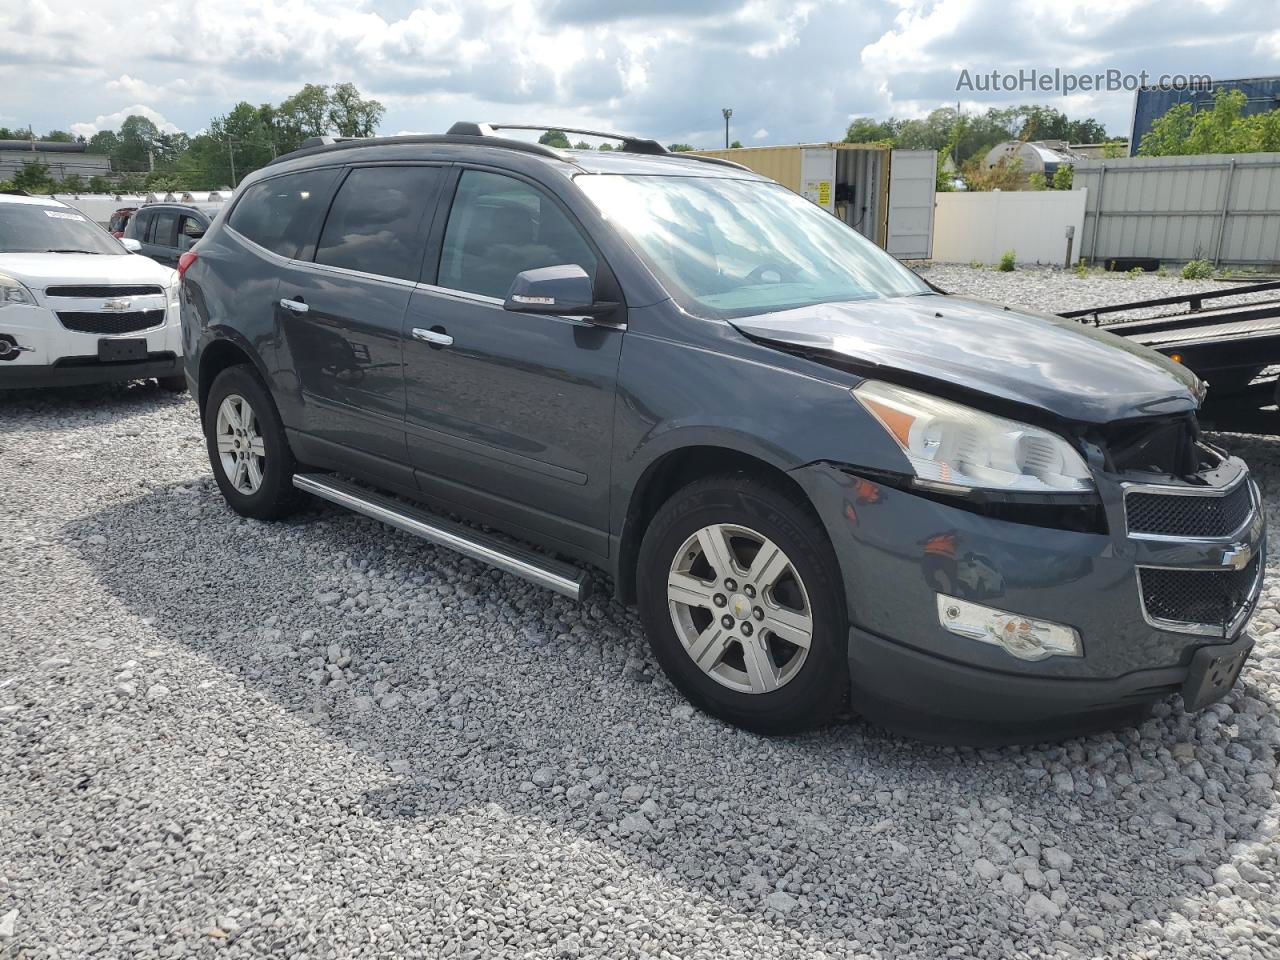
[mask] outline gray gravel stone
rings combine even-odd
[[[0,569],[17,602],[0,611],[0,929],[12,917],[9,951],[34,958],[255,956],[520,958],[679,957],[691,960],[960,957],[1142,957],[1178,960],[1273,957],[1280,918],[1280,803],[1275,796],[1280,730],[1280,584],[1273,561],[1251,629],[1258,643],[1239,684],[1218,706],[1189,716],[1175,694],[1139,726],[1054,744],[977,750],[939,747],[889,735],[856,719],[801,737],[768,739],[737,731],[694,711],[658,672],[634,614],[602,590],[580,605],[318,502],[282,525],[243,520],[226,509],[211,479],[193,402],[142,386],[0,395]],[[933,267],[929,277],[944,287],[1054,310],[1214,286],[1171,280]],[[1218,433],[1210,438],[1250,461],[1273,526],[1280,515],[1280,440]],[[139,695],[160,686],[173,692],[158,702]]]

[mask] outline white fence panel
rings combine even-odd
[[[969,262],[996,263],[1006,251],[1013,250],[1020,263],[1064,264],[1067,227],[1074,228],[1073,260],[1077,257],[1082,237],[1087,190],[1072,190],[965,192],[938,193],[937,198],[932,259],[939,262]]]

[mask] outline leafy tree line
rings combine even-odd
[[[370,136],[376,133],[386,108],[377,100],[364,98],[352,83],[309,84],[277,105],[240,102],[227,114],[213,118],[204,132],[194,135],[161,132],[149,118],[131,114],[117,130],[100,131],[85,141],[88,152],[110,156],[113,178],[93,177],[87,182],[75,174],[59,182],[51,177],[46,163],[27,163],[6,185],[34,192],[131,192],[181,189],[204,190],[233,186],[247,174],[269,163],[276,156],[298,149],[308,136]],[[0,139],[29,139],[31,131],[0,128]],[[63,131],[52,131],[41,139],[72,142],[78,139]]]
[[[1247,102],[1246,94],[1239,90],[1220,89],[1215,92],[1213,109],[1195,111],[1190,103],[1177,104],[1156,120],[1139,145],[1138,155],[1155,157],[1206,154],[1268,152],[1280,151],[1280,109],[1244,116],[1243,111]]]

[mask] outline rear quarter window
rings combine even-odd
[[[336,170],[328,168],[283,175],[258,182],[247,188],[231,212],[228,226],[253,242],[281,256],[292,258],[309,256],[308,249],[313,247],[330,198]]]

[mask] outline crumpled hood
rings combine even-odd
[[[177,272],[144,256],[131,254],[115,255],[32,253],[0,253],[0,273],[13,277],[28,287],[42,289],[50,285],[74,284],[78,285],[155,284],[168,287]]]
[[[1098,423],[1137,417],[1165,415],[1195,410],[1202,398],[1203,386],[1190,370],[1147,348],[1079,322],[1020,308],[1007,308],[985,300],[949,295],[921,296],[825,304],[733,320],[734,326],[750,337],[844,358],[867,376],[876,377],[878,369],[925,377],[1040,409],[1067,420]]]

